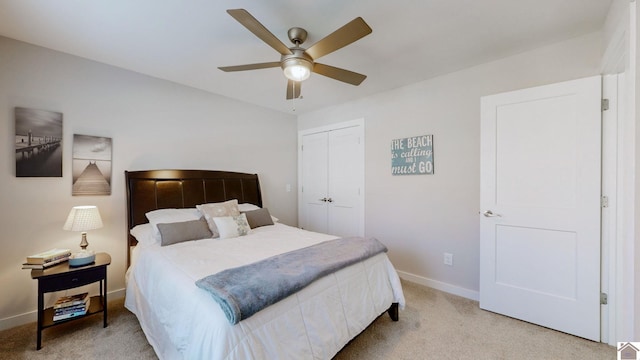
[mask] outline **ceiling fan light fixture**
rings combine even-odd
[[[281,67],[287,80],[286,100],[300,98],[301,82],[309,78],[312,72],[346,83],[357,86],[366,79],[365,75],[339,68],[314,62],[319,58],[338,50],[370,34],[372,30],[366,22],[359,16],[318,41],[310,47],[305,49],[300,46],[307,40],[307,30],[298,27],[290,28],[287,34],[294,47],[289,47],[283,43],[245,9],[230,9],[226,11],[242,25],[265,43],[278,52],[281,56],[279,61],[266,62],[242,65],[219,67],[222,71],[229,72]]]
[[[303,81],[309,78],[312,70],[312,63],[306,59],[298,58],[291,58],[286,60],[282,63],[282,67],[284,72],[285,77],[291,80],[296,81]]]

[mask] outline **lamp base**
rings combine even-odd
[[[82,251],[72,254],[68,261],[69,261],[69,266],[73,267],[77,267],[87,265],[93,263],[95,260],[95,255],[92,251],[86,250],[82,250]]]

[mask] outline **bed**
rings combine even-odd
[[[144,333],[160,359],[330,359],[379,316],[387,312],[393,320],[398,321],[398,308],[404,308],[404,298],[398,276],[384,251],[322,277],[302,289],[234,324],[212,295],[195,283],[201,279],[217,273],[256,264],[283,253],[304,250],[336,241],[334,236],[306,231],[280,223],[263,206],[259,180],[256,174],[219,171],[190,170],[125,171],[127,198],[127,280],[125,306],[136,315]],[[236,233],[241,227],[230,229],[224,224],[230,217],[210,217],[204,204],[211,204],[219,211],[218,204],[237,203],[242,215],[236,218],[249,218],[252,227],[241,236]],[[204,212],[207,221],[215,220],[220,237],[185,241],[174,241],[185,233],[190,233],[196,220],[190,218]],[[180,232],[185,225],[189,223],[189,231]],[[162,245],[168,238],[170,244]]]

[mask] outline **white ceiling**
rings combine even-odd
[[[301,113],[362,97],[598,30],[602,28],[611,0],[304,0],[22,0],[0,0],[0,35],[131,70],[288,113]],[[226,9],[245,8],[288,47],[287,30],[295,26],[303,27],[309,32],[306,48],[359,15],[374,29],[371,35],[322,58],[320,62],[368,75],[360,86],[349,85],[315,74],[303,83],[301,100],[285,100],[286,79],[278,68],[229,73],[222,72],[216,67],[263,62],[279,61],[280,55],[227,14]]]

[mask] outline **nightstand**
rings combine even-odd
[[[94,263],[78,267],[70,267],[68,261],[43,270],[31,270],[31,277],[38,280],[38,310],[37,333],[37,350],[41,349],[42,330],[46,328],[78,319],[83,317],[102,312],[103,314],[103,327],[107,327],[107,267],[111,261],[110,255],[106,253],[97,253]],[[54,322],[53,319],[54,312],[53,308],[44,308],[44,302],[43,297],[44,293],[66,290],[100,281],[100,292],[99,296],[92,296],[90,302],[89,308],[86,314],[81,316],[71,318]]]

